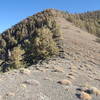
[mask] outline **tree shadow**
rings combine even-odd
[[[78,93],[74,94],[76,95],[76,97],[80,99],[80,96],[82,96]]]
[[[95,42],[100,43],[100,38],[96,38]]]

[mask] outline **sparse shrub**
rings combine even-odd
[[[85,100],[91,100],[92,98],[90,95],[84,92],[81,92],[80,97],[80,99]]]
[[[35,38],[35,41],[34,41],[37,47],[37,49],[41,49],[36,51],[39,51],[37,52],[44,56],[50,56],[48,55],[58,54],[59,51],[55,41],[54,41],[52,37],[53,37],[53,33],[47,28],[43,27],[44,28],[39,29],[35,32],[37,32],[37,38]]]
[[[17,24],[10,29],[7,30],[0,35],[0,60],[3,60],[5,64],[2,67],[4,68],[1,69],[5,70],[7,68],[20,68],[23,64],[23,63],[27,64],[27,68],[30,65],[34,64],[32,63],[36,63],[40,60],[43,60],[54,55],[59,55],[60,48],[59,47],[63,44],[59,44],[60,36],[61,35],[59,29],[55,20],[54,21],[54,16],[52,10],[49,10],[45,11],[41,12],[43,13],[39,13],[35,15],[31,16]],[[5,65],[7,61],[7,67],[4,67]],[[20,48],[19,46],[20,44]]]
[[[20,73],[28,75],[30,75],[31,71],[30,70],[25,68],[21,68],[20,71]]]
[[[97,37],[96,42],[100,43],[100,38],[98,38]]]
[[[87,93],[90,94],[100,95],[100,90],[95,87],[94,87],[87,85],[85,86],[80,88],[79,90]]]
[[[60,67],[56,66],[58,67],[53,67],[54,71],[53,69],[53,72],[60,72],[64,73],[64,69],[61,67]]]
[[[3,40],[1,36],[0,38],[0,48],[2,48],[6,47],[6,43],[4,39]]]
[[[26,52],[27,52],[26,55],[26,56],[32,60],[35,60],[44,59],[53,55],[54,55],[58,54],[59,50],[57,46],[55,41],[54,41],[52,37],[53,37],[53,33],[47,28],[43,27],[44,28],[37,29],[35,33],[36,33],[36,36],[34,38],[32,37],[29,44],[30,44],[30,48],[28,48]],[[30,51],[30,55],[29,52],[28,51]]]
[[[11,52],[11,56],[10,57],[11,63],[10,67],[13,68],[17,68],[15,69],[22,67],[23,67],[23,59],[24,49],[23,51],[19,45],[18,47],[14,47],[12,51]]]
[[[5,60],[6,58],[6,52],[4,48],[0,48],[0,58],[1,60]]]
[[[91,94],[100,95],[100,90],[95,87],[91,87],[86,91],[90,91]]]
[[[3,60],[0,60],[0,66],[3,62]]]
[[[58,83],[64,85],[71,85],[72,83],[72,82],[66,79],[64,79],[57,82]]]
[[[78,27],[86,31],[88,31],[88,32],[97,36],[100,37],[99,35],[100,33],[100,11],[94,11],[96,12],[91,12],[76,14],[66,13],[66,15],[64,17],[65,19],[73,23]]]
[[[15,46],[17,44],[17,40],[14,39],[14,37],[11,37],[7,43],[7,48],[11,48]]]

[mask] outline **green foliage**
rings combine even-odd
[[[55,20],[55,17],[62,17],[69,21],[73,23],[78,27],[82,28],[82,29],[87,31],[91,33],[96,35],[96,36],[100,37],[100,11],[83,13],[81,14],[71,14],[67,12],[67,13],[53,9],[48,9],[44,11],[35,15],[29,17],[25,19],[11,28],[0,34],[0,70],[3,71],[8,71],[6,70],[16,68],[25,67],[25,63],[28,66],[38,62],[40,60],[42,60],[55,55],[58,56],[60,53],[60,51],[64,51],[62,49],[61,37],[61,33],[57,24]],[[99,39],[96,41],[100,41]]]
[[[43,28],[36,29],[35,34],[37,34],[33,37],[29,39],[31,40],[24,41],[25,46],[24,47],[26,51],[25,58],[25,60],[26,62],[31,64],[32,63],[36,62],[41,59],[46,59],[47,57],[51,57],[50,56],[59,54],[59,49],[56,44],[55,40],[53,38],[53,34],[55,34],[51,32],[50,29],[49,29],[45,27],[41,27]]]
[[[78,14],[70,14],[68,13],[67,15],[67,12],[65,18],[69,21],[73,23],[77,26],[80,27],[80,28],[85,30],[92,34],[96,35],[96,36],[100,37],[99,35],[100,33],[100,11],[96,11],[94,12],[90,12]]]
[[[54,55],[59,55],[59,49],[57,41],[58,41],[60,36],[60,32],[58,29],[52,13],[51,10],[46,10],[48,11],[44,11],[41,13],[39,13],[35,15],[31,16],[17,24],[10,29],[7,30],[0,35],[0,62],[1,60],[0,66],[1,71],[5,72],[6,71],[10,69],[18,68],[23,67],[27,67],[25,66],[27,63],[27,66],[34,64],[32,63],[36,63],[40,60],[47,59],[45,58],[50,57]],[[3,61],[3,65],[2,63]]]
[[[17,69],[23,67],[23,63],[24,65],[23,60],[23,56],[25,52],[24,53],[24,49],[23,51],[20,46],[16,46],[18,47],[14,47],[12,51],[11,49],[11,54],[9,58],[11,60],[10,67],[11,68],[16,68]]]
[[[43,57],[41,58],[45,57],[58,53],[58,50],[55,42],[52,37],[53,37],[53,33],[47,28],[44,27],[36,30],[37,35],[33,42],[35,47],[35,51],[37,52],[37,55]]]
[[[0,38],[0,48],[5,48],[6,47],[6,43],[4,39],[3,40],[1,36]]]

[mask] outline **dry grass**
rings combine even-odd
[[[67,75],[72,76],[74,76],[74,74],[75,73],[71,72]]]
[[[89,86],[90,85],[85,85],[85,86],[80,88],[80,90],[85,92],[89,94],[95,94],[96,96],[100,95],[100,90],[95,87]]]
[[[80,98],[82,100],[91,100],[92,98],[88,93],[82,92],[81,91]]]
[[[57,82],[60,84],[65,85],[71,85],[73,83],[71,81],[64,79]]]
[[[100,81],[100,78],[96,78],[94,79]]]
[[[72,63],[70,68],[71,72],[77,72],[77,67],[73,64]]]
[[[70,75],[68,75],[67,78],[74,80],[75,80],[75,77]]]

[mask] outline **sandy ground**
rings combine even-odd
[[[62,37],[62,38],[64,45],[65,57],[64,59],[58,58],[54,58],[47,61],[44,61],[40,64],[34,65],[27,69],[12,70],[12,71],[2,74],[0,74],[0,100],[80,100],[80,99],[77,94],[81,93],[81,91],[79,91],[79,88],[86,85],[90,86],[95,87],[100,90],[100,43],[96,43],[96,37],[88,33],[81,30],[82,29],[77,28],[72,24],[66,21],[65,19],[57,17],[56,19],[58,24],[61,25]],[[93,98],[91,100],[100,100],[100,95],[91,94],[89,95]],[[65,82],[61,83],[60,83],[63,79],[64,81]],[[83,99],[85,100],[89,100],[91,99]]]

